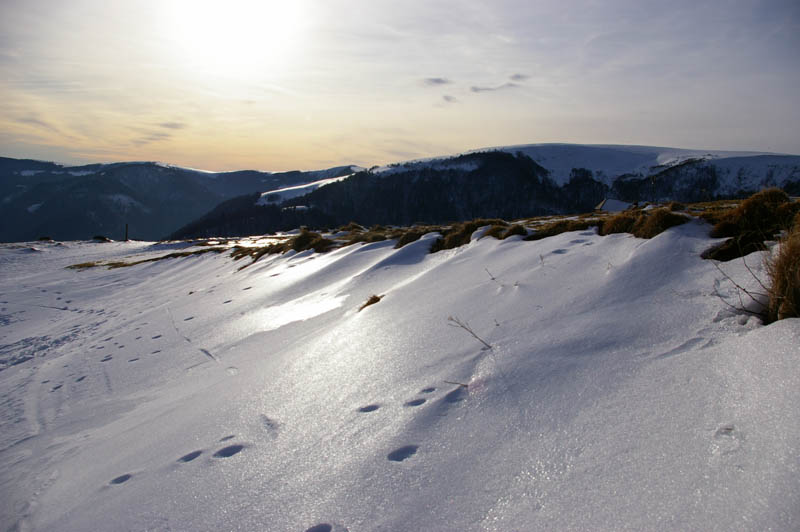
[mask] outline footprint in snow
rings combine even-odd
[[[744,437],[742,433],[732,424],[728,424],[720,427],[715,433],[713,438],[714,442],[712,449],[712,455],[724,456],[732,454],[738,451],[742,444]]]
[[[141,360],[138,357],[137,358],[133,358],[128,360],[129,363],[131,363]]]
[[[422,398],[418,398],[409,401],[404,404],[404,406],[409,407],[414,407],[419,406],[425,403],[426,399]]]
[[[240,444],[234,444],[236,445],[231,445],[218,450],[213,456],[216,458],[226,458],[231,457],[237,454],[243,450],[245,446]]]
[[[375,411],[375,410],[379,409],[379,405],[375,404],[371,404],[358,408],[358,412],[366,413]]]
[[[565,254],[569,251],[565,249],[557,249],[552,251],[552,254]]]
[[[158,339],[162,337],[162,335],[160,334],[158,335],[156,335],[151,338],[152,339]]]
[[[459,387],[446,394],[444,400],[449,403],[456,403],[462,401],[466,399],[468,393],[466,388],[460,385]]]
[[[150,354],[156,355],[154,354],[158,354],[162,351],[160,350],[155,350]]]
[[[181,463],[187,463],[192,461],[199,457],[202,453],[202,451],[201,450],[197,450],[189,453],[179,458],[177,461]]]
[[[584,239],[576,239],[569,242],[571,244],[579,244],[584,243],[587,241]]]
[[[182,321],[189,321],[195,318],[193,317],[195,316],[191,316],[186,318]]]
[[[434,392],[437,389],[434,387],[426,387],[428,388],[424,388],[419,392],[422,393],[426,393],[426,394]]]
[[[127,473],[110,480],[110,484],[114,485],[118,485],[127,482],[131,477],[132,479],[132,474],[127,474]]]
[[[247,287],[243,288],[243,292],[244,291],[252,289],[252,286]]]
[[[307,529],[305,532],[331,532],[333,529],[332,525],[326,523],[322,523],[313,526]]]
[[[134,339],[137,340],[139,340],[143,337],[139,336],[138,336]]]
[[[231,299],[224,301],[223,304],[227,304],[232,302],[232,299]]]
[[[409,458],[415,454],[418,450],[418,446],[414,445],[409,445],[398,448],[387,455],[387,459],[391,461],[401,462]]]
[[[53,392],[59,390],[62,386],[62,384],[59,384],[52,387],[50,391]]]
[[[234,436],[236,435],[229,435],[220,439],[219,441],[222,442],[228,441],[236,437]]]
[[[84,376],[82,376],[76,379],[75,382],[78,383],[82,381],[86,378],[85,374]]]
[[[101,358],[101,362],[106,362],[111,360],[114,358],[110,355],[108,355],[102,359]]]

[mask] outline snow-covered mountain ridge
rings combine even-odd
[[[308,252],[266,256],[245,268],[227,254],[208,253],[118,268],[66,269],[72,264],[96,261],[132,262],[190,248],[184,243],[42,243],[0,246],[0,359],[16,362],[0,372],[0,528],[26,530],[257,530],[280,531],[739,530],[796,529],[800,525],[799,372],[800,319],[788,319],[763,327],[755,318],[732,311],[717,294],[738,305],[735,288],[700,252],[717,241],[707,237],[709,226],[696,220],[644,241],[624,234],[599,236],[592,230],[568,233],[537,241],[474,239],[465,247],[428,254],[435,233],[397,250],[391,241],[345,247],[323,254]],[[725,274],[744,287],[759,288],[742,261],[723,264]],[[457,317],[491,348],[447,320]],[[747,265],[763,276],[759,256],[748,256]],[[384,297],[359,311],[372,294]]]

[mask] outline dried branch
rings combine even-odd
[[[477,335],[472,329],[467,322],[463,322],[457,317],[450,316],[448,319],[448,325],[461,328],[468,332],[471,335],[480,342],[488,349],[492,349],[491,345]]]

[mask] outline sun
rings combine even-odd
[[[304,19],[302,2],[295,0],[281,1],[271,0],[172,0],[163,3],[166,14],[165,40],[170,43],[183,66],[201,74],[213,74],[239,78],[263,74],[265,69],[278,69],[293,59],[300,42]]]

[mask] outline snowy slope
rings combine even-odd
[[[343,180],[351,176],[352,174],[343,176],[328,178],[304,184],[291,187],[286,187],[262,193],[258,200],[256,201],[256,205],[266,205],[273,202],[277,203],[297,197],[303,196],[323,186]]]
[[[549,171],[551,179],[558,185],[568,183],[573,168],[584,168],[592,171],[595,179],[609,185],[619,176],[629,174],[647,176],[688,160],[705,160],[726,169],[725,178],[733,171],[735,177],[740,168],[751,177],[742,184],[753,186],[756,191],[763,180],[764,166],[771,165],[776,171],[773,185],[782,183],[787,177],[800,178],[800,156],[754,152],[686,149],[665,147],[630,145],[597,145],[550,143],[502,146],[473,150],[465,153],[477,153],[490,151],[521,152]],[[446,157],[436,157],[416,160],[378,168],[377,173],[391,173],[418,166],[430,166],[434,168],[450,168],[455,163]],[[732,179],[732,186],[737,183]]]
[[[434,234],[396,251],[391,241],[348,247],[324,254],[304,253],[267,257],[243,270],[225,254],[207,254],[116,269],[65,270],[66,265],[95,260],[130,260],[178,250],[183,244],[81,243],[0,246],[0,401],[0,527],[27,530],[306,530],[369,531],[653,530],[787,530],[800,528],[799,319],[766,326],[730,311],[714,290],[737,302],[732,286],[699,253],[711,244],[707,226],[695,221],[645,241],[624,234],[601,237],[591,231],[568,233],[536,242],[482,239],[460,249],[427,254]],[[740,262],[722,266],[740,284],[756,284]],[[491,349],[446,320],[450,315],[468,323]],[[357,311],[372,293],[385,296],[378,303]],[[747,262],[761,275],[757,256]]]

